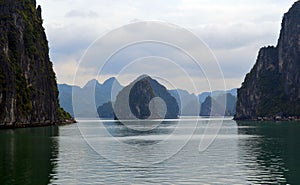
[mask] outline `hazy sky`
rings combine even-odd
[[[50,46],[50,57],[54,64],[55,71],[57,75],[58,83],[64,83],[73,84],[75,73],[80,60],[87,49],[96,39],[113,30],[127,24],[139,21],[157,20],[173,24],[188,29],[194,33],[205,42],[215,55],[224,75],[227,89],[240,87],[246,73],[248,73],[255,62],[260,47],[271,45],[276,45],[280,29],[283,14],[290,8],[295,0],[216,0],[214,1],[208,0],[117,0],[38,0],[36,2],[42,6],[44,23]],[[91,78],[95,77],[93,73],[89,74],[87,69],[77,82],[81,86],[85,84]],[[222,79],[214,79],[213,83],[217,84],[213,87],[218,89],[218,84],[222,84]],[[101,77],[100,81],[114,75],[113,70],[111,74],[107,73]],[[203,88],[203,92],[209,89]]]

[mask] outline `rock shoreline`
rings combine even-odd
[[[291,116],[287,117],[279,116],[273,116],[269,117],[258,117],[255,119],[240,118],[238,119],[234,118],[235,121],[300,121],[300,116]]]
[[[24,124],[17,124],[7,125],[9,124],[0,125],[0,130],[11,129],[29,128],[40,127],[58,126],[69,125],[77,123],[77,121],[75,120],[64,120],[64,121],[53,123],[40,123]]]

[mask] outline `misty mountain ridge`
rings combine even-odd
[[[76,103],[81,106],[76,106],[76,117],[98,117],[93,110],[94,106],[98,107],[110,101],[114,101],[118,93],[123,87],[116,78],[113,77],[108,79],[102,84],[97,80],[93,79],[87,82],[82,88],[78,86],[74,86],[65,84],[58,84],[59,98],[61,106],[65,108],[72,116],[74,116],[73,103],[72,97],[74,92],[76,95]],[[94,95],[95,101],[90,101],[89,96]],[[114,93],[111,92],[114,84],[114,89]]]
[[[97,109],[103,105],[105,110],[101,111],[102,115],[107,118],[112,116],[112,107],[111,103],[115,102],[117,94],[124,88],[115,77],[111,77],[103,82],[102,85],[98,80],[94,79],[87,82],[82,88],[76,85],[60,84],[58,86],[59,92],[59,98],[61,106],[73,116],[74,116],[72,100],[72,94],[74,90],[76,93],[76,102],[81,105],[77,107],[76,117],[96,117],[98,116],[94,110],[95,109],[91,110],[87,107],[91,107],[95,104]],[[237,97],[236,96],[237,89],[233,89],[225,91],[220,90],[211,92],[204,92],[198,95],[190,93],[186,90],[180,89],[173,89],[168,91],[176,100],[179,107],[181,117],[182,116],[198,116],[200,111],[201,104],[205,102],[208,97],[212,97],[215,101],[218,97],[230,93],[233,97]],[[227,111],[225,115],[232,116],[234,115],[235,111],[231,111],[233,106],[235,110],[235,101],[229,101],[232,102],[226,105],[231,109]],[[95,103],[90,101],[86,97],[90,96],[95,95]],[[116,92],[112,93],[112,87],[115,82],[115,91]],[[205,114],[202,115],[207,116],[207,110],[211,110],[207,106],[203,106],[207,109]],[[140,76],[137,80],[142,79],[143,76]],[[220,114],[212,114],[212,116],[219,115]]]

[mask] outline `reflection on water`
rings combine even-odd
[[[156,123],[155,121],[144,121],[136,122],[137,121],[130,123],[129,122],[124,125],[120,123],[116,122],[103,122],[104,127],[108,131],[111,136],[116,138],[123,137],[128,138],[126,139],[120,140],[120,141],[132,146],[141,147],[145,146],[158,144],[164,138],[160,138],[156,137],[156,139],[144,139],[146,135],[147,136],[152,136],[154,135],[159,136],[168,135],[172,134],[177,125],[178,121],[170,121],[160,122]]]
[[[246,134],[244,135],[256,136],[251,138],[242,140],[239,141],[239,152],[241,161],[245,166],[245,170],[249,172],[247,179],[251,182],[261,182],[279,184],[277,183],[287,184],[300,184],[300,177],[299,179],[300,171],[300,122],[238,122],[240,135]]]
[[[0,153],[0,184],[31,184],[35,185],[52,184],[81,184],[203,184],[300,184],[300,122],[237,122],[230,120],[225,120],[218,136],[209,148],[203,152],[198,151],[200,140],[211,139],[213,135],[202,137],[206,130],[215,130],[214,125],[208,125],[208,120],[204,119],[198,124],[195,131],[193,119],[162,123],[152,130],[135,130],[111,121],[100,125],[97,121],[89,120],[82,120],[77,124],[60,127],[53,127],[11,130],[0,130],[0,137],[1,146]],[[152,164],[153,161],[160,160],[173,153],[178,145],[184,141],[191,132],[193,135],[179,152],[160,162]],[[114,161],[116,159],[127,164],[131,162],[144,165],[125,165]],[[84,139],[81,133],[88,133],[88,140]],[[145,163],[137,163],[141,161]]]
[[[132,122],[128,127],[129,123],[126,123],[126,125],[124,125],[118,122],[103,122],[103,126],[104,125],[106,130],[110,133],[112,137],[122,137],[135,136],[156,135],[167,135],[171,134],[174,130],[174,127],[176,127],[178,123],[178,121],[167,121],[156,124],[155,121],[150,121],[152,122],[146,121],[142,121],[138,122]],[[155,127],[152,126],[155,125]]]
[[[50,174],[52,174],[55,164],[51,162],[57,158],[58,144],[55,140],[52,139],[53,136],[58,136],[58,127],[49,127],[45,128],[31,128],[11,130],[0,130],[0,141],[1,145],[0,152],[0,184],[15,185],[39,185],[48,184],[52,178]]]
[[[58,164],[55,170],[55,179],[51,184],[163,184],[199,184],[215,182],[215,184],[232,184],[232,182],[237,182],[245,184],[244,178],[236,175],[240,170],[237,164],[237,128],[235,122],[229,120],[225,122],[219,137],[208,150],[202,153],[198,152],[199,143],[207,125],[207,120],[202,120],[194,133],[194,120],[182,120],[177,124],[161,125],[161,129],[170,131],[163,131],[129,134],[117,134],[113,138],[110,133],[120,132],[120,129],[124,131],[128,130],[121,125],[107,123],[107,125],[102,125],[95,121],[80,121],[77,126],[84,130],[83,132],[89,134],[89,141],[92,147],[88,146],[76,130],[79,131],[75,125],[64,127],[60,129],[60,143]],[[190,133],[195,134],[184,147],[178,153],[159,163],[151,163],[163,159],[174,151]],[[109,134],[105,134],[107,128],[112,130]],[[159,144],[152,144],[153,141],[159,141]],[[172,137],[167,137],[173,133],[177,133]],[[123,161],[121,163],[114,162],[117,160]],[[166,145],[164,145],[166,139],[168,140]],[[206,140],[212,136],[207,136]],[[213,130],[216,128],[208,128]],[[125,163],[129,165],[121,165]]]

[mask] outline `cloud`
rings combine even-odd
[[[275,44],[276,38],[278,38],[279,32],[279,27],[280,23],[276,22],[261,22],[257,23],[253,22],[238,22],[231,24],[213,24],[203,25],[198,27],[194,29],[197,34],[201,38],[213,49],[234,49],[243,47],[248,46],[254,43],[267,44]]]
[[[58,83],[62,83],[73,84],[74,76],[75,76],[78,64],[76,60],[75,62],[72,58],[73,57],[65,57],[64,59],[64,63],[54,63],[54,69],[57,75],[57,79]]]
[[[91,11],[86,12],[77,10],[73,10],[69,11],[69,12],[65,14],[65,17],[71,18],[75,17],[88,18],[95,18],[99,16],[97,12]]]
[[[93,79],[99,77],[96,75],[118,75],[124,72],[137,76],[145,73],[152,74],[156,76],[160,75],[163,79],[176,79],[173,84],[177,87],[186,87],[190,84],[178,79],[187,76],[193,80],[204,79],[203,81],[210,80],[223,79],[222,73],[218,70],[219,66],[209,48],[193,34],[187,30],[174,25],[162,22],[152,21],[138,22],[121,27],[108,33],[95,42],[87,51],[81,61],[80,68],[76,76],[80,81],[88,74],[88,76],[94,75]],[[204,88],[208,88],[206,84],[195,83],[198,87],[194,91],[191,86],[187,89],[193,92],[197,92]],[[151,60],[147,60],[150,56]]]
[[[282,16],[294,2],[294,0],[279,1],[275,0],[255,0],[251,1],[229,0],[212,1],[208,0],[183,0],[165,1],[157,0],[153,1],[143,0],[114,0],[110,1],[104,0],[55,0],[51,1],[37,0],[38,4],[42,4],[44,23],[50,45],[51,58],[54,64],[59,82],[69,82],[73,80],[71,76],[85,51],[93,41],[108,32],[128,23],[136,23],[140,20],[160,20],[172,23],[191,30],[199,37],[206,42],[218,59],[226,80],[226,84],[230,84],[230,88],[240,86],[245,74],[249,72],[255,61],[259,48],[263,46],[276,44],[279,33]],[[108,45],[99,45],[94,55],[90,55],[90,61],[82,68],[80,84],[82,84],[98,73],[93,64],[108,55],[110,49],[122,43],[125,38],[136,38],[146,36],[150,33],[158,33],[150,28],[143,27],[125,30],[113,38],[106,38],[111,40]],[[172,49],[165,47],[157,47],[153,45],[143,45],[138,48],[132,47],[111,60],[111,65],[107,65],[105,76],[114,75],[128,62],[140,57],[151,55],[161,55],[175,60],[181,58],[184,62],[184,57]],[[190,39],[176,34],[158,34],[152,36],[157,39],[173,39],[178,43]],[[186,49],[197,55],[198,49],[193,40],[189,40],[189,45]],[[193,66],[186,62],[184,67],[194,74],[198,70],[193,70]],[[212,78],[217,87],[222,85],[222,79]],[[206,62],[208,70],[213,70],[213,66]],[[99,58],[98,52],[105,53]],[[200,82],[204,79],[194,79]],[[174,75],[174,79],[181,80]],[[163,72],[165,69],[157,70]]]

